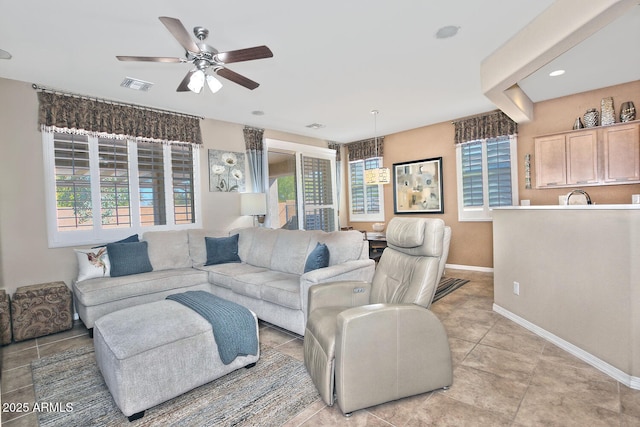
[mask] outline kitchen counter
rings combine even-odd
[[[574,205],[541,205],[519,206],[496,207],[491,210],[640,210],[640,204],[602,204],[582,205],[576,204]]]

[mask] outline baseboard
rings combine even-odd
[[[576,357],[604,373],[619,382],[633,389],[640,390],[640,378],[632,376],[611,365],[580,348],[547,331],[494,303],[493,306],[493,311],[509,319],[528,330],[554,344]]]
[[[472,271],[487,272],[491,273],[494,271],[493,268],[476,266],[461,265],[453,264],[445,264],[445,268],[448,268],[462,270],[468,270]]]

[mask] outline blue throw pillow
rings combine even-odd
[[[330,255],[326,244],[321,243],[317,243],[316,247],[312,251],[308,256],[306,261],[304,271],[305,273],[319,268],[323,268],[329,266],[329,259]]]
[[[225,263],[239,263],[241,260],[238,254],[238,242],[239,234],[232,235],[234,236],[219,238],[205,237],[205,241],[207,257],[205,265],[213,265]]]
[[[107,252],[111,265],[110,275],[113,277],[123,276],[153,271],[148,255],[148,243],[144,240],[143,242],[121,243],[113,243],[107,244]]]

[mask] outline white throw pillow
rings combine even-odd
[[[96,247],[98,248],[86,249],[74,249],[78,262],[78,272],[77,281],[81,281],[93,278],[110,277],[110,263],[106,247]]]

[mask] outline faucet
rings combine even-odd
[[[579,193],[584,195],[586,199],[588,205],[591,205],[592,203],[591,199],[587,192],[583,190],[579,189],[575,189],[568,193],[568,194],[565,201],[565,205],[569,205],[569,200],[572,195],[576,193]]]

